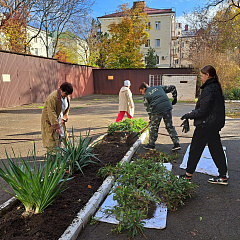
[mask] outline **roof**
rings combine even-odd
[[[169,9],[157,9],[146,7],[144,7],[144,12],[148,14],[148,15],[155,14],[161,14],[170,13],[174,13],[174,12],[171,8]],[[97,18],[107,18],[122,17],[124,14],[124,12],[118,12],[110,14],[108,14]]]

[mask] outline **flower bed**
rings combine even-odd
[[[99,154],[98,157],[102,162],[101,164],[93,164],[83,169],[84,173],[84,176],[79,172],[75,174],[73,179],[67,182],[67,189],[58,196],[57,198],[43,213],[24,218],[22,215],[24,208],[22,204],[15,205],[12,210],[5,214],[0,220],[0,231],[1,239],[12,239],[21,237],[21,239],[39,239],[43,240],[56,239],[60,238],[64,231],[71,223],[76,215],[84,206],[101,185],[104,179],[104,178],[97,176],[98,170],[103,166],[110,163],[114,165],[121,160],[129,149],[124,140],[113,135],[112,137],[107,137],[94,149],[94,153]],[[120,143],[116,141],[120,139]]]

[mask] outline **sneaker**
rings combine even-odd
[[[154,150],[155,148],[156,147],[148,144],[142,147],[145,149],[150,150]]]
[[[183,175],[177,175],[178,179],[183,178],[190,181],[191,183],[192,179],[192,176],[188,176],[185,174]]]
[[[219,177],[213,177],[208,180],[209,183],[219,184],[224,185],[228,185],[228,178],[224,178],[217,176]]]
[[[178,143],[174,144],[174,147],[172,149],[172,151],[181,150],[180,144]]]

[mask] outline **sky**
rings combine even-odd
[[[151,7],[149,8],[164,9],[172,8],[176,13],[176,15],[178,22],[182,22],[185,20],[181,17],[186,13],[190,13],[195,8],[199,6],[202,7],[205,5],[203,4],[207,2],[206,0],[145,0],[146,6]],[[93,18],[99,17],[104,15],[113,13],[117,10],[119,5],[126,3],[129,3],[129,7],[132,7],[134,1],[126,0],[95,0],[95,3],[92,8],[92,14],[91,14]]]

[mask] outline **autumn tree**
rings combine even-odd
[[[102,35],[100,49],[100,55],[102,67],[109,68],[144,68],[143,55],[140,51],[141,45],[145,43],[149,34],[145,31],[148,21],[147,14],[143,12],[143,9],[139,8],[134,8],[130,9],[124,4],[120,6],[121,18],[119,22],[114,22],[109,25],[108,29],[109,35]]]
[[[204,65],[210,64],[216,67],[218,75],[224,89],[229,89],[240,86],[239,78],[240,74],[239,67],[239,36],[238,32],[239,26],[239,17],[237,13],[240,10],[236,9],[231,11],[226,11],[226,8],[229,9],[227,5],[217,10],[213,16],[209,18],[207,13],[209,9],[209,5],[207,8],[195,10],[193,14],[188,15],[193,18],[189,21],[192,35],[189,38],[190,45],[189,52],[189,59],[192,63],[194,69],[198,74]],[[228,12],[228,15],[225,14]]]
[[[0,0],[0,12],[2,12],[0,18],[1,44],[0,48],[6,50],[23,53],[26,53],[28,49],[27,34],[27,29],[26,31],[27,24],[30,19],[30,12],[34,2],[33,0]]]
[[[46,32],[45,38],[42,39],[46,48],[47,55],[51,52],[48,50],[52,47],[53,51],[48,57],[53,57],[57,51],[58,41],[61,34],[66,31],[67,25],[75,21],[76,15],[78,18],[82,17],[84,18],[88,13],[93,3],[93,0],[67,0],[69,1],[61,0],[37,0],[34,6],[33,17],[31,22],[33,26],[38,28],[40,30],[29,40],[30,42],[35,38],[40,35],[40,31],[43,30]],[[49,42],[49,34],[53,33],[54,38],[53,42]]]

